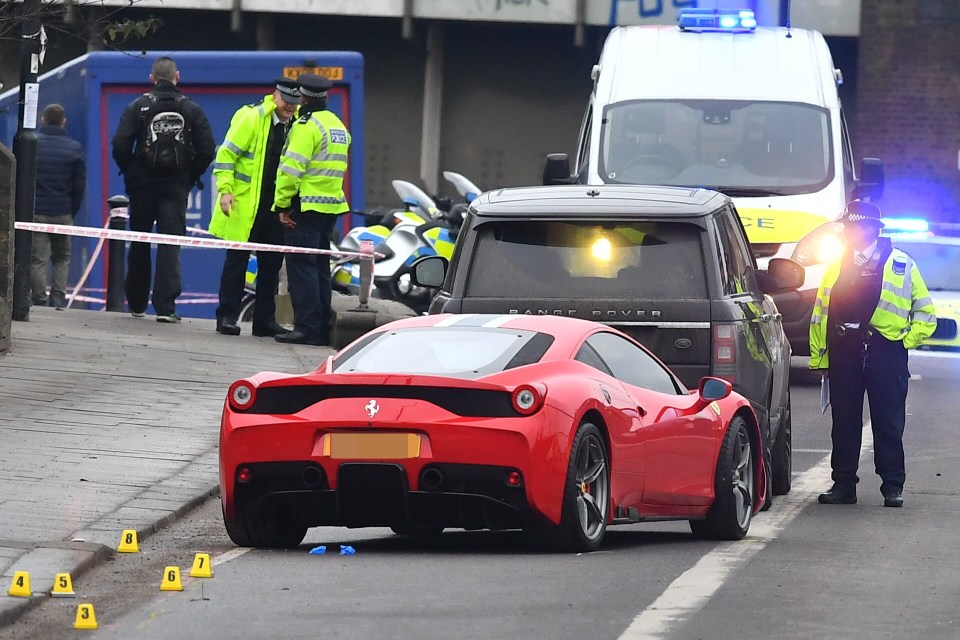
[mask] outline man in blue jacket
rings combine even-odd
[[[66,120],[65,109],[58,103],[46,105],[41,118],[41,126],[38,132],[35,205],[34,221],[41,224],[72,225],[81,205],[85,191],[86,169],[84,152],[80,144],[65,133]],[[52,306],[59,310],[65,307],[66,288],[71,255],[71,236],[34,232],[32,242],[32,300],[35,305]],[[47,261],[52,262],[52,274],[49,301],[47,295]]]

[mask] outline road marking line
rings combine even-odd
[[[253,550],[252,548],[241,548],[239,547],[226,552],[214,558],[211,562],[211,566],[218,566],[235,559]]]
[[[831,453],[831,449],[800,449],[794,448],[793,451],[795,453],[816,453],[827,454]]]
[[[752,523],[747,537],[741,541],[720,543],[715,549],[703,557],[692,567],[679,576],[652,604],[635,617],[627,629],[619,636],[618,640],[656,640],[666,638],[667,634],[697,613],[723,585],[728,578],[768,545],[799,513],[811,503],[816,495],[827,488],[831,476],[830,459],[828,454],[814,466],[793,480],[791,492],[774,500],[771,510],[757,515]],[[861,455],[872,446],[872,430],[867,428],[870,424],[869,420],[864,426]]]

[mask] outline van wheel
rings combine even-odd
[[[788,390],[788,396],[780,426],[774,444],[772,454],[772,475],[771,482],[773,495],[784,495],[790,493],[792,480],[792,429],[791,400]]]
[[[720,450],[715,480],[715,499],[704,520],[690,520],[690,527],[694,534],[700,537],[722,540],[739,540],[745,537],[752,519],[756,490],[755,461],[747,424],[742,417],[737,416],[731,421]]]

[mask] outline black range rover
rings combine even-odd
[[[578,185],[500,189],[484,193],[472,202],[448,268],[443,257],[421,258],[414,267],[417,284],[441,287],[430,306],[429,313],[511,313],[533,315],[560,315],[594,320],[618,327],[648,347],[690,387],[695,389],[701,377],[711,375],[728,379],[754,406],[765,437],[774,495],[789,493],[792,464],[789,377],[791,351],[772,294],[793,291],[803,282],[802,267],[787,260],[773,260],[768,271],[758,270],[732,201],[720,193],[702,189],[625,185],[589,186]]]

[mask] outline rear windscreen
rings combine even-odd
[[[535,221],[493,221],[477,227],[478,238],[466,290],[466,297],[654,299],[707,299],[707,290],[702,253],[701,234],[705,232],[695,225],[677,222],[566,222],[553,220]]]

